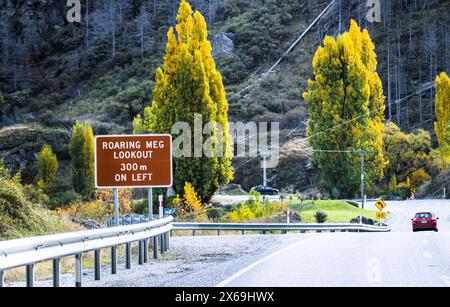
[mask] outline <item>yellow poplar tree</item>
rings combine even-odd
[[[205,140],[211,141],[211,145],[203,150],[209,154],[204,154],[200,157],[182,157],[174,159],[174,189],[179,194],[184,195],[184,182],[190,182],[203,200],[208,201],[220,185],[228,183],[232,179],[231,156],[231,151],[232,146],[228,131],[228,105],[221,75],[216,68],[214,60],[211,55],[212,47],[207,38],[207,29],[204,17],[197,10],[194,14],[188,1],[182,0],[179,9],[176,28],[170,28],[167,34],[166,54],[164,58],[164,69],[158,68],[156,72],[156,84],[153,103],[144,110],[144,118],[138,117],[133,121],[135,133],[170,133],[174,123],[181,122],[189,123],[191,130],[191,140],[193,140],[195,114],[202,115],[203,124],[210,122],[217,123],[222,129],[214,128],[210,135],[204,136],[201,144],[205,144]],[[195,142],[191,141],[190,153],[194,153]],[[222,134],[219,138],[218,132]]]
[[[443,155],[444,159],[450,162],[450,79],[444,71],[441,75],[436,78],[436,94],[435,111],[437,120],[434,125],[441,153]]]
[[[310,115],[308,122],[308,135],[311,146],[317,150],[332,150],[343,151],[362,150],[366,152],[365,172],[366,184],[370,186],[374,179],[382,179],[383,169],[387,163],[383,155],[383,142],[382,137],[384,113],[385,107],[381,81],[376,71],[377,63],[374,45],[367,30],[362,31],[352,19],[349,32],[339,35],[337,39],[327,36],[324,40],[323,45],[317,50],[312,63],[315,79],[308,82],[308,91],[302,95],[307,103]],[[321,178],[325,187],[338,192],[339,196],[350,197],[358,193],[360,184],[360,157],[358,153],[344,153],[314,152],[314,163],[321,172]]]
[[[49,145],[45,145],[40,152],[38,156],[38,163],[39,175],[38,186],[43,187],[48,185],[52,183],[56,178],[57,173],[59,165],[56,155],[53,153],[52,149]]]

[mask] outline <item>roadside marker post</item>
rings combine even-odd
[[[119,203],[118,188],[115,188],[114,191],[114,203],[115,221],[115,225],[116,227],[119,226]]]
[[[164,216],[163,200],[163,195],[159,195],[159,217],[161,220]]]
[[[153,197],[152,188],[149,188],[148,193],[148,215],[150,220],[153,220]]]

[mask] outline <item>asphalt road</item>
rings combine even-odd
[[[249,287],[269,286],[280,287],[303,286],[435,286],[450,287],[450,200],[419,200],[402,202],[387,202],[388,206],[385,210],[391,212],[391,217],[388,222],[392,227],[393,231],[389,233],[341,233],[269,235],[232,235],[184,237],[175,237],[171,239],[171,247],[169,253],[142,266],[137,266],[134,258],[132,270],[125,270],[121,262],[117,276],[110,275],[108,266],[102,267],[102,281],[94,281],[92,269],[86,269],[83,273],[83,285],[96,287],[175,286],[201,287],[206,286]],[[411,229],[411,219],[417,211],[434,211],[439,218],[440,233],[426,232],[413,233]],[[74,280],[73,274],[64,274],[61,282],[63,286],[73,286]],[[51,280],[36,281],[36,286],[51,286]],[[373,209],[374,202],[368,202],[366,208]],[[23,282],[11,284],[13,286],[23,286]]]
[[[346,233],[326,234],[305,238],[299,237],[298,241],[274,253],[261,257],[258,261],[241,268],[217,285],[222,286],[347,286],[445,286],[450,287],[450,201],[431,200],[419,201],[389,202],[386,211],[393,213],[389,222],[394,230],[390,233]],[[439,223],[440,233],[428,232],[412,233],[411,228],[411,219],[417,211],[433,211],[440,217]],[[371,208],[374,203],[368,203],[366,208]]]

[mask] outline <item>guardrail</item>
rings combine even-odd
[[[172,223],[173,227],[173,231],[178,230],[192,230],[192,234],[195,236],[196,231],[203,230],[213,230],[220,234],[220,231],[241,231],[243,235],[245,231],[258,231],[264,234],[268,231],[280,231],[285,234],[289,231],[300,231],[302,234],[308,231],[321,232],[327,231],[330,232],[387,232],[391,231],[391,228],[387,226],[378,226],[362,224],[316,224],[294,223]]]
[[[148,261],[149,239],[152,239],[153,257],[158,258],[158,240],[161,254],[168,250],[173,217],[164,218],[146,223],[118,227],[41,236],[0,242],[0,287],[4,286],[4,271],[11,269],[26,266],[26,284],[29,288],[34,286],[34,264],[45,261],[53,260],[53,287],[60,287],[60,257],[75,256],[75,287],[82,287],[82,253],[94,251],[94,270],[95,280],[100,280],[101,262],[100,253],[103,248],[111,248],[111,274],[117,274],[117,246],[125,244],[125,263],[126,269],[131,269],[131,253],[132,243],[138,242],[139,265],[142,265]]]

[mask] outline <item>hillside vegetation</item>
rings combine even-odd
[[[200,11],[205,17],[218,71],[222,74],[228,100],[230,121],[280,121],[282,154],[279,168],[268,171],[269,184],[288,191],[314,189],[317,174],[310,162],[311,153],[303,139],[306,134],[308,108],[301,95],[307,88],[307,79],[313,78],[312,61],[314,53],[327,34],[334,37],[348,30],[351,18],[367,29],[374,40],[379,72],[386,101],[385,118],[407,133],[421,127],[430,132],[430,143],[435,149],[437,141],[433,131],[435,94],[433,88],[418,95],[409,96],[433,83],[437,74],[449,68],[448,37],[450,2],[445,0],[382,1],[381,23],[371,23],[366,20],[366,1],[338,0],[293,50],[287,54],[271,74],[264,74],[328,4],[330,0],[208,0],[190,0],[193,9]],[[50,144],[59,161],[58,179],[69,183],[69,159],[68,144],[71,128],[76,120],[92,124],[95,134],[128,133],[132,131],[132,120],[152,102],[156,69],[162,66],[169,27],[174,25],[179,1],[167,0],[111,0],[82,2],[82,23],[67,23],[65,1],[48,0],[0,1],[0,91],[4,97],[0,103],[0,155],[11,169],[22,172],[24,183],[36,183],[37,155],[45,144]],[[245,159],[234,159],[235,175],[234,183],[242,184],[247,189],[261,181],[260,159]],[[437,184],[440,189],[448,183],[442,175]],[[438,195],[437,189],[431,187],[423,193]],[[236,96],[235,94],[250,85],[249,89]]]
[[[69,230],[63,221],[39,205],[35,205],[31,203],[25,189],[20,182],[20,174],[12,175],[5,167],[0,159],[0,239],[9,239],[32,235],[43,234],[51,232],[59,232]]]

